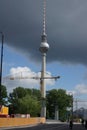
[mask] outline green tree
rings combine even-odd
[[[9,94],[9,99],[8,97],[10,105],[9,106],[9,114],[11,114],[18,113],[19,104],[18,106],[19,99],[24,97],[25,95],[26,97],[26,92],[25,88],[21,87],[16,87],[18,88],[13,89],[13,92]]]
[[[12,90],[14,91],[11,93],[9,93],[13,96],[11,97],[17,98],[21,98],[26,96],[27,95],[32,95],[38,98],[39,100],[41,97],[41,95],[40,90],[36,89],[25,88],[21,87],[18,87]]]
[[[36,97],[37,97],[38,100],[42,99],[41,98],[41,94],[40,90],[36,89],[31,89],[32,91],[32,95]]]
[[[19,104],[20,108],[19,106],[19,112],[25,114],[30,114],[31,116],[35,116],[34,117],[39,115],[40,113],[41,106],[40,105],[40,101],[37,100],[37,98],[27,95],[26,96],[20,99],[19,100]]]
[[[66,116],[66,112],[68,112],[66,110],[68,106],[69,108],[70,104],[70,96],[66,94],[66,91],[62,89],[57,89],[59,90],[54,89],[52,91],[51,89],[47,95],[47,116],[53,118],[54,118],[55,114],[55,106],[58,106],[59,114],[61,120],[64,120]]]
[[[24,114],[29,113],[34,116],[35,115],[36,117],[36,113],[39,114],[40,104],[40,100],[41,94],[40,96],[40,91],[36,89],[32,89],[20,87],[18,87],[14,89],[12,93],[9,94],[9,98],[10,106],[9,104],[10,110],[10,114],[19,113],[26,113]],[[31,110],[32,105],[36,111],[37,112],[33,111],[33,107]]]
[[[7,90],[5,86],[3,85],[0,86],[1,87],[0,90],[1,88],[1,93],[0,97],[1,95],[0,100],[0,104],[2,105],[6,105],[7,103],[7,99],[6,101],[7,95]]]
[[[14,89],[13,90],[12,94],[14,98],[21,98],[25,96],[26,95],[26,91],[25,88],[21,87],[18,87]]]

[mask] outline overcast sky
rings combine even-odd
[[[87,44],[87,35],[86,37],[87,31],[87,1],[85,0],[74,0],[72,1],[68,0],[47,0],[47,4],[46,23],[47,32],[48,40],[50,47],[48,55],[48,61],[52,62],[56,61],[61,62],[82,64],[86,65],[87,63],[86,56],[87,58],[87,50],[86,52]],[[43,8],[42,10],[43,4],[43,0],[0,0],[0,31],[3,31],[5,35],[5,43],[19,51],[25,53],[26,56],[32,57],[32,60],[38,59],[40,56],[38,49],[40,44],[40,38],[42,31],[42,26]]]
[[[61,82],[64,80],[60,80],[60,86],[64,87],[67,86],[66,89],[69,89],[70,81],[72,85],[72,89],[78,90],[78,89],[82,91],[83,88],[86,94],[87,92],[87,83],[86,81],[82,82],[82,77],[86,77],[84,78],[87,79],[87,0],[71,0],[73,1],[67,0],[47,0],[46,11],[46,27],[47,39],[50,46],[50,47],[47,54],[47,62],[49,66],[48,65],[49,71],[51,67],[51,72],[54,73],[58,71],[52,69],[54,65],[54,69],[59,69],[58,72],[63,75],[65,82]],[[27,63],[24,61],[21,63],[24,57],[20,59],[20,65],[15,63],[18,63],[17,59],[18,57],[17,53],[28,58],[27,59],[31,62],[28,67],[31,71],[32,72],[30,65],[33,69],[37,66],[37,70],[41,67],[37,65],[39,63],[40,65],[41,55],[39,49],[41,41],[42,28],[43,22],[43,0],[0,0],[0,32],[2,31],[4,34],[5,38],[4,39],[6,48],[10,48],[8,51],[4,52],[6,57],[6,60],[9,59],[8,62],[10,65],[10,59],[14,59],[14,63],[16,64],[16,67],[27,66]],[[11,57],[13,52],[10,53],[13,49],[16,59],[14,58]],[[8,68],[10,73],[10,70],[15,66],[12,66]],[[72,74],[74,77],[69,78]],[[72,80],[70,79],[74,79],[74,83]],[[17,72],[18,68],[16,68]],[[1,41],[1,36],[0,39]]]

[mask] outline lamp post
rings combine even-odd
[[[71,117],[73,121],[73,94],[74,93],[70,92],[71,100]]]
[[[71,106],[72,104],[71,109],[71,111],[72,115],[71,113],[72,117],[72,121],[73,119],[73,94],[71,95],[72,97],[72,102]]]
[[[0,70],[0,102],[2,98],[1,91],[2,79],[2,69],[3,57],[3,46],[4,38],[4,34],[1,32],[0,31],[2,39],[1,50],[1,57]]]

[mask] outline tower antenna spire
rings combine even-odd
[[[41,37],[41,44],[39,50],[42,52],[40,53],[45,53],[46,54],[49,48],[49,44],[47,42],[46,27],[46,0],[43,0],[43,29]]]
[[[42,42],[47,42],[46,27],[46,0],[43,0],[43,30],[41,40],[42,38]]]
[[[46,35],[46,0],[44,0],[43,3],[43,35]]]

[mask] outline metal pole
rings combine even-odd
[[[55,104],[55,120],[59,120],[59,113],[58,106],[59,105]]]
[[[1,51],[1,58],[0,71],[0,101],[2,98],[1,91],[2,79],[2,69],[3,57],[3,48],[4,36],[2,32],[1,31],[2,38]]]
[[[73,119],[73,93],[72,95],[72,121]]]

